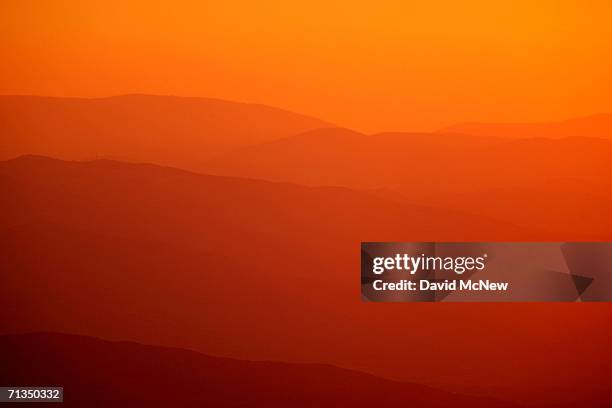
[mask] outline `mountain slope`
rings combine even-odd
[[[607,213],[612,201],[612,140],[587,137],[572,137],[557,139],[539,138],[515,139],[457,134],[413,134],[391,133],[365,135],[342,129],[319,129],[284,139],[238,149],[210,160],[203,166],[208,173],[299,183],[313,186],[333,185],[364,189],[384,189],[395,191],[398,199],[427,206],[450,208],[503,220],[529,228],[559,232],[560,239],[605,238],[610,236],[611,225]]]
[[[266,141],[329,125],[321,120],[262,105],[239,103],[214,99],[166,96],[134,95],[126,95],[96,99],[22,96],[0,96],[0,132],[2,136],[0,147],[0,159],[8,159],[25,154],[49,155],[67,159],[89,160],[97,157],[116,158],[132,161],[146,161],[197,170],[199,163],[207,157],[239,146]]]
[[[185,406],[241,407],[246,406],[287,407],[335,407],[339,405],[357,407],[391,407],[409,404],[418,408],[441,407],[512,407],[516,405],[486,398],[464,396],[417,385],[384,380],[370,375],[326,365],[314,365],[243,361],[212,357],[181,349],[156,347],[127,342],[111,342],[89,337],[51,333],[34,333],[0,337],[0,357],[3,362],[0,383],[20,386],[56,384],[64,387],[64,406],[112,406],[119,407],[146,406],[150,407]]]
[[[580,389],[599,396],[602,387],[594,378],[607,378],[610,353],[608,349],[610,308],[605,305],[496,304],[486,305],[367,304],[360,301],[359,241],[552,240],[555,234],[527,230],[489,219],[382,199],[374,194],[335,187],[313,188],[288,184],[200,175],[170,168],[107,161],[71,162],[29,156],[0,163],[0,226],[2,277],[0,288],[0,332],[59,331],[187,348],[221,356],[299,362],[324,362],[418,383],[518,387],[517,395],[545,394],[541,398],[583,399]]]
[[[444,170],[438,164],[443,161],[450,165],[456,160],[456,154],[471,149],[482,148],[500,143],[500,139],[465,135],[447,135],[412,133],[384,133],[373,135],[367,135],[341,128],[327,128],[314,130],[270,142],[240,148],[209,160],[204,166],[204,170],[209,173],[291,182],[309,185],[334,185],[364,188],[383,188],[404,189],[406,182],[425,182],[424,176],[433,170],[439,173]],[[413,180],[408,179],[410,175],[415,176]]]
[[[612,139],[612,114],[600,114],[554,122],[518,123],[482,123],[474,122],[462,123],[441,129],[440,132],[445,133],[461,133],[473,135],[506,137],[515,138],[533,138],[542,137],[551,138],[574,137],[578,136],[587,137],[594,137]]]

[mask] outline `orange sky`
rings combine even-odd
[[[92,0],[88,1],[0,0],[0,93],[72,96],[103,96],[127,93],[144,93],[204,96],[268,104],[315,116],[364,131],[433,129],[460,121],[517,121],[550,120],[612,110],[612,1],[436,1],[418,2],[379,0],[374,2],[314,0],[306,1],[184,1],[160,2],[134,1]]]

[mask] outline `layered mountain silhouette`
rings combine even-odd
[[[27,156],[0,163],[0,188],[7,199],[0,201],[0,232],[3,275],[0,291],[0,332],[59,331],[186,348],[233,358],[302,362],[325,362],[396,379],[446,386],[454,390],[476,385],[490,391],[502,386],[515,397],[585,402],[603,398],[612,359],[608,349],[610,308],[605,305],[587,305],[583,308],[547,304],[481,305],[368,304],[360,302],[359,249],[360,241],[499,240],[555,240],[554,233],[530,230],[478,216],[408,204],[376,194],[335,187],[311,187],[227,177],[209,176],[147,164],[129,164],[112,161],[70,162],[35,156]]]
[[[262,105],[231,102],[217,99],[142,95],[126,95],[93,99],[25,96],[0,96],[0,132],[2,136],[0,147],[0,160],[10,159],[23,154],[42,154],[67,159],[88,160],[96,158],[115,158],[131,161],[144,161],[176,166],[188,169],[197,169],[200,162],[210,156],[239,146],[273,140],[323,126],[330,126],[325,121]]]
[[[460,155],[503,143],[499,139],[481,136],[397,133],[387,133],[367,135],[343,128],[324,128],[266,143],[241,148],[208,161],[204,168],[209,172],[279,181],[287,181],[310,185],[328,185],[351,186],[361,188],[377,188],[390,187],[399,191],[406,190],[409,184],[416,187],[436,181],[431,178],[443,175],[450,177],[458,177],[445,166],[457,166],[463,160]]]
[[[458,125],[437,133],[386,133],[366,135],[346,129],[332,128],[324,121],[261,105],[244,104],[213,99],[136,95],[96,99],[0,96],[0,119],[3,141],[0,145],[0,159],[33,153],[68,159],[116,158],[128,161],[152,162],[207,173],[296,183],[314,186],[338,186],[373,190],[382,197],[424,206],[444,208],[486,216],[533,230],[557,232],[560,239],[608,239],[611,226],[607,220],[608,209],[612,204],[612,143],[609,139],[612,115],[605,114],[553,123],[529,124],[476,124]]]
[[[440,130],[441,133],[461,133],[484,136],[497,136],[515,138],[530,138],[539,137],[552,138],[575,137],[594,137],[612,139],[612,114],[598,114],[589,116],[553,122],[517,123],[486,123],[470,122],[453,125]]]
[[[385,407],[407,406],[432,407],[511,408],[517,405],[488,398],[466,396],[408,383],[385,380],[366,374],[324,365],[244,361],[213,357],[182,349],[149,346],[130,342],[112,342],[90,337],[52,333],[33,333],[18,335],[0,336],[0,356],[4,365],[0,375],[1,383],[13,386],[50,385],[62,386],[64,390],[64,406],[75,407],[131,407],[136,406],[159,407],[177,406],[186,407],[197,406],[234,407],[254,406],[277,407],[335,407],[339,406],[366,407],[376,406]]]
[[[558,232],[559,239],[607,239],[612,229],[607,214],[612,202],[612,140],[591,137],[539,138],[514,139],[460,134],[425,134],[389,133],[366,135],[344,129],[331,128],[316,130],[275,141],[239,149],[211,160],[203,167],[210,173],[298,183],[309,185],[336,185],[354,188],[383,189],[396,192],[396,198],[428,206],[445,207],[487,216],[531,228]]]

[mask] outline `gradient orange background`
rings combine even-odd
[[[361,131],[404,130],[431,130],[460,121],[528,121],[555,120],[612,110],[611,2],[605,1],[446,1],[412,2],[383,0],[375,2],[335,1],[286,2],[282,1],[149,2],[145,1],[24,1],[2,1],[0,12],[1,48],[0,93],[60,96],[104,96],[127,93],[146,93],[212,97],[268,104],[312,115]]]
[[[0,332],[56,331],[185,348],[238,359],[325,363],[458,391],[527,401],[589,398],[609,402],[611,304],[364,304],[359,297],[359,241],[539,241],[610,240],[612,229],[612,115],[598,115],[546,125],[521,125],[517,122],[562,120],[612,111],[612,3],[601,1],[425,2],[241,2],[0,1],[0,191],[0,239],[3,245],[0,296]],[[408,133],[404,131],[432,131],[464,121],[510,122],[515,125],[458,125],[437,133]],[[102,97],[129,93],[148,94],[96,99],[9,97],[15,95]],[[205,97],[178,98],[153,94]]]

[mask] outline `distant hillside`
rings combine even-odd
[[[485,136],[493,136],[517,138],[527,138],[542,137],[551,138],[574,137],[578,136],[587,137],[597,137],[601,138],[612,139],[612,114],[598,114],[584,117],[560,121],[552,122],[518,123],[480,123],[476,122],[460,123],[440,130],[441,133],[460,133]]]
[[[408,406],[422,408],[463,407],[468,408],[510,408],[516,405],[487,398],[465,396],[413,384],[389,381],[366,374],[325,365],[243,361],[212,357],[183,349],[156,347],[128,342],[111,342],[90,337],[49,333],[34,333],[20,335],[0,336],[0,357],[3,367],[0,373],[0,383],[14,386],[55,385],[64,387],[64,406],[73,407],[93,406],[134,407],[204,406],[221,407],[336,407],[340,406],[361,407],[387,407]]]
[[[429,176],[437,176],[446,170],[444,166],[454,166],[465,152],[499,144],[502,139],[465,135],[445,135],[422,133],[386,133],[367,135],[343,128],[326,128],[313,130],[278,140],[240,148],[214,158],[204,164],[203,169],[208,173],[291,182],[309,185],[332,185],[362,188],[391,188],[402,191],[415,183],[421,184],[430,182]]]
[[[363,189],[385,189],[387,198],[394,195],[397,200],[433,207],[449,208],[502,220],[528,228],[558,232],[559,239],[611,239],[612,224],[608,214],[612,201],[612,140],[592,137],[536,138],[513,138],[451,133],[416,134],[410,133],[388,133],[365,135],[344,129],[331,128],[314,130],[279,140],[241,148],[209,160],[202,168],[208,173],[298,183],[313,186],[335,185]]]
[[[263,105],[231,102],[217,99],[165,96],[137,95],[90,99],[24,96],[0,96],[0,132],[2,139],[0,146],[0,159],[4,160],[25,154],[48,155],[65,159],[88,160],[98,157],[135,161],[152,162],[189,169],[197,169],[200,162],[211,156],[235,147],[272,140],[316,128],[330,126],[328,122]]]

